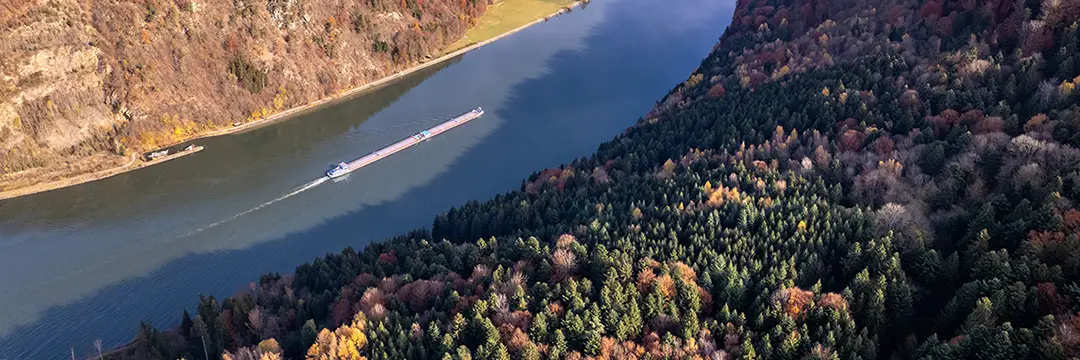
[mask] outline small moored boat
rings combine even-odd
[[[168,155],[169,151],[169,149],[159,151],[150,153],[148,156],[149,159],[152,160]]]

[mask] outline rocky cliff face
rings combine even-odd
[[[29,173],[59,171],[91,158],[120,157],[129,152],[148,150],[212,128],[269,115],[373,81],[435,54],[462,35],[470,22],[487,8],[485,0],[145,0],[30,0],[0,3],[0,176],[6,180]]]

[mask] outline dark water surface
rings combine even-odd
[[[197,141],[205,151],[149,168],[74,187],[0,202],[0,297],[0,359],[54,359],[93,354],[93,340],[100,338],[108,348],[130,340],[143,319],[163,328],[177,324],[182,311],[194,307],[200,294],[226,296],[240,291],[266,271],[287,272],[319,255],[365,244],[430,224],[435,215],[470,200],[482,200],[516,188],[531,171],[557,166],[588,154],[638,120],[671,87],[686,78],[711,48],[728,23],[735,3],[730,0],[598,0],[589,5],[364,95],[249,132]],[[342,181],[328,181],[299,192],[337,161],[351,160],[478,106],[485,108],[485,116],[349,175]]]

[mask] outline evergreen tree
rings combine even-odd
[[[741,354],[740,358],[744,360],[754,360],[758,359],[755,349],[749,337],[743,339],[741,346]]]
[[[593,356],[599,355],[601,347],[602,334],[604,330],[603,320],[602,322],[599,309],[594,302],[586,312],[587,322],[584,337],[584,349],[586,354]]]
[[[561,329],[556,329],[554,333],[554,337],[552,341],[551,346],[548,353],[549,355],[549,359],[561,359],[566,354],[568,347],[567,340]]]
[[[192,329],[193,327],[194,333],[202,340],[203,359],[211,359],[209,349],[208,341],[210,337],[207,325],[206,324],[201,315],[198,315],[193,322]]]
[[[466,346],[462,345],[457,348],[456,355],[456,359],[459,360],[470,360],[472,359],[472,355],[470,350]]]
[[[548,324],[547,319],[548,317],[546,312],[539,312],[533,319],[530,328],[529,335],[532,340],[538,342],[544,342],[548,337]]]

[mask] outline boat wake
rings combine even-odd
[[[276,200],[279,201],[283,199],[297,194],[301,192],[305,191],[321,184],[329,179],[326,177],[321,177],[304,185]]]
[[[346,164],[341,164],[328,174],[332,174],[335,182],[344,180],[348,173],[362,167],[426,140],[467,122],[484,115],[482,108],[478,107],[476,109],[458,116],[429,129],[378,150],[370,154]],[[242,212],[195,230],[185,235],[190,236],[210,229],[294,196],[322,184],[332,178],[328,176],[318,178],[299,187],[286,194]]]
[[[188,233],[185,237],[193,235],[215,227],[250,213],[254,212],[278,202],[279,202],[315,187],[330,179],[326,177],[321,177],[301,186],[286,194],[242,212],[236,214],[228,218],[221,220]]]

